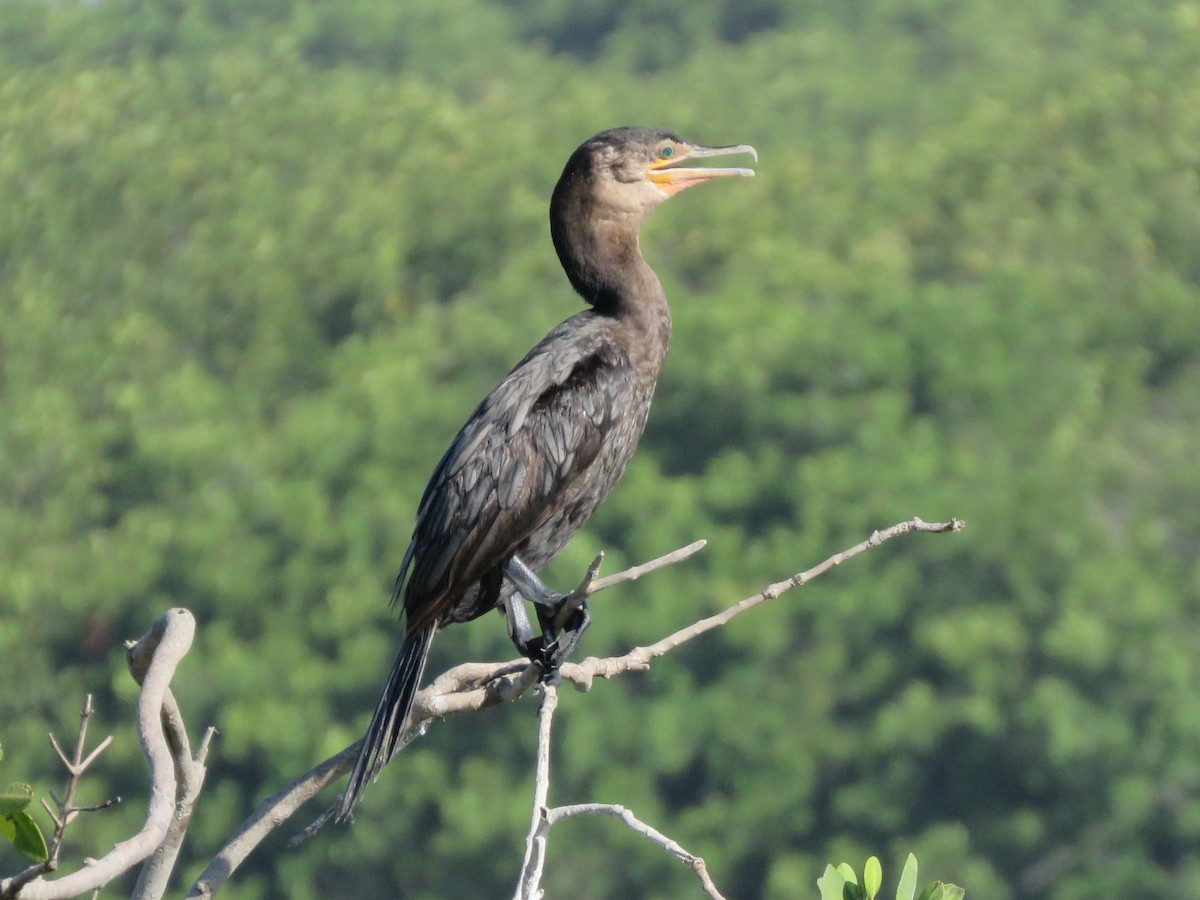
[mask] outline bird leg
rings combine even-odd
[[[566,600],[567,595],[552,590],[543,583],[537,574],[518,558],[514,556],[507,563],[505,574],[524,598],[534,603],[540,610],[544,609],[549,612],[557,612]]]
[[[521,654],[532,659],[541,652],[541,638],[536,637],[522,598],[519,594],[514,593],[501,603],[505,617],[510,637]]]
[[[521,596],[534,604],[542,634],[539,638],[533,636],[531,624],[519,598],[514,596],[504,603],[510,632],[519,650],[546,670],[548,675],[552,675],[573,651],[592,620],[586,602],[582,602],[561,627],[561,633],[555,623],[559,612],[572,600],[571,595],[559,593],[547,587],[535,573],[514,555],[506,566],[505,575],[518,590]],[[519,612],[514,611],[520,605]]]

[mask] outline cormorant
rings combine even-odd
[[[369,727],[338,812],[339,821],[350,815],[364,788],[396,752],[436,632],[445,625],[472,620],[500,606],[506,610],[510,632],[521,651],[553,672],[574,646],[589,620],[586,605],[572,615],[560,636],[551,624],[565,596],[547,589],[536,576],[598,508],[622,474],[642,434],[671,335],[671,318],[662,286],[640,253],[639,228],[648,213],[669,197],[690,186],[720,177],[754,175],[750,169],[685,167],[679,164],[695,159],[757,152],[747,145],[707,147],[691,144],[663,128],[623,127],[599,133],[574,150],[553,192],[549,214],[553,243],[572,286],[590,306],[552,329],[476,408],[438,464],[422,497],[412,538],[401,565],[392,602],[403,599],[405,637]],[[521,597],[533,601],[543,633],[535,638]]]

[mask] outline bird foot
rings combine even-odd
[[[543,680],[548,676],[553,676],[557,684],[558,671],[562,664],[571,656],[591,622],[591,617],[585,600],[570,616],[561,632],[555,633],[547,628],[543,621],[543,640],[542,657],[539,662],[546,674]],[[549,641],[545,640],[547,633],[554,635]]]
[[[550,589],[515,556],[507,567],[506,574],[522,596],[533,602],[542,634],[536,638],[520,598],[515,596],[506,603],[505,608],[509,621],[510,633],[520,652],[543,669],[543,680],[557,677],[558,669],[574,650],[592,620],[586,601],[574,593],[563,594]]]
[[[558,684],[560,666],[571,656],[592,620],[585,602],[569,619],[562,631],[554,631],[547,620],[553,616],[539,616],[542,626],[542,634],[534,636],[531,628],[520,636],[514,635],[514,640],[520,653],[542,669],[541,681]],[[514,599],[511,603],[520,603],[519,599]]]

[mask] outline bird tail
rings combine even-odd
[[[398,653],[385,687],[365,736],[356,762],[336,815],[336,820],[340,822],[349,817],[368,783],[372,781],[400,748],[399,742],[407,720],[425,667],[436,626],[428,625],[406,636]]]

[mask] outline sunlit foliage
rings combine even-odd
[[[1192,2],[864,0],[627,3],[620,0],[352,0],[348,2],[109,0],[97,4],[6,2],[0,6],[0,732],[10,767],[43,793],[58,783],[45,731],[68,733],[84,693],[95,691],[99,730],[119,735],[81,801],[123,794],[127,806],[80,822],[67,853],[96,855],[135,826],[145,788],[120,646],[171,605],[192,608],[201,632],[176,688],[192,725],[221,729],[183,867],[191,875],[260,797],[361,734],[397,639],[386,599],[428,471],[475,402],[544,331],[577,308],[548,241],[546,198],[570,150],[597,129],[630,121],[667,125],[701,142],[753,142],[762,153],[757,179],[690,191],[654,214],[641,241],[674,303],[676,336],[643,449],[616,494],[550,573],[568,585],[602,546],[613,570],[703,536],[712,543],[698,559],[598,599],[588,654],[644,643],[910,515],[966,518],[964,534],[894,543],[638,675],[562,701],[554,799],[621,802],[707,860],[715,881],[736,898],[810,897],[827,860],[881,855],[892,872],[907,852],[976,899],[1200,896],[1200,241],[1200,6]],[[439,726],[392,765],[367,796],[358,821],[289,852],[274,838],[236,878],[236,898],[494,897],[512,890],[528,808],[534,701]],[[696,890],[688,871],[605,821],[556,828],[546,880],[550,897],[675,898]],[[433,664],[511,654],[498,617],[440,640]]]

